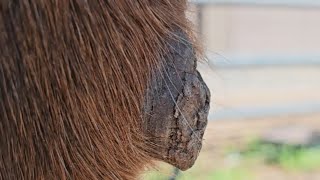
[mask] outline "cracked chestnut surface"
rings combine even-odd
[[[158,145],[152,155],[158,159],[169,163],[177,167],[182,170],[186,170],[192,166],[197,158],[202,146],[202,139],[207,123],[207,118],[209,110],[210,94],[209,90],[202,78],[200,74],[196,69],[196,59],[194,51],[185,34],[177,31],[177,35],[182,39],[178,40],[172,40],[169,45],[169,51],[165,62],[162,66],[162,70],[156,74],[152,80],[151,85],[147,92],[147,96],[145,103],[144,131],[151,139],[152,143]]]

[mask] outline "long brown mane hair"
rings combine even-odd
[[[143,103],[146,89],[152,73],[160,67],[166,50],[166,43],[170,38],[174,38],[174,29],[188,29],[185,16],[186,0],[33,0],[0,0],[0,157],[0,179],[133,179],[151,159],[148,152],[152,149],[141,128]]]

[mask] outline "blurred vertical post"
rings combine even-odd
[[[174,168],[173,175],[168,179],[171,180],[176,180],[180,173],[180,170],[178,168]]]

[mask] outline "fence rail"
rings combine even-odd
[[[287,6],[306,7],[320,7],[320,1],[314,0],[190,0],[191,3],[198,4],[228,4],[230,5],[235,4],[258,5],[268,5],[283,6]]]

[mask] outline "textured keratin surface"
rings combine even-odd
[[[156,157],[169,163],[183,170],[190,168],[194,164],[202,145],[202,138],[207,122],[207,117],[209,109],[210,94],[209,90],[196,69],[196,58],[194,55],[194,51],[190,43],[185,38],[186,36],[182,33],[177,33],[181,39],[171,42],[168,55],[161,71],[156,75],[149,89],[148,96],[145,107],[146,111],[146,116],[144,125],[147,134],[152,137],[153,141],[159,146],[156,150]]]

